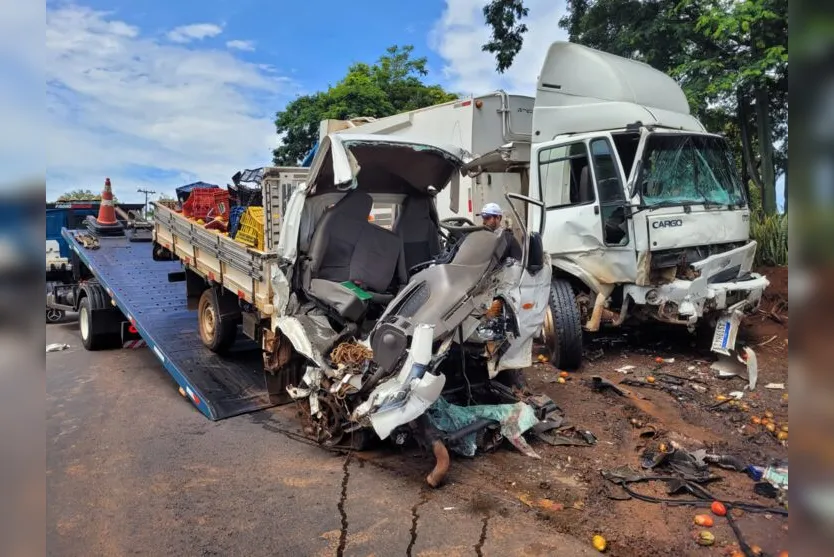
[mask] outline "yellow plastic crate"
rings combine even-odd
[[[264,247],[264,216],[263,207],[248,207],[241,217],[240,228],[235,236],[235,240],[254,248],[263,251]]]

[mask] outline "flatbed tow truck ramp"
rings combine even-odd
[[[86,248],[75,238],[75,231],[63,229],[61,233],[73,251],[107,293],[114,304],[147,344],[192,403],[212,421],[274,406],[289,401],[283,386],[275,377],[263,371],[261,348],[241,334],[227,357],[221,357],[204,346],[197,331],[197,312],[188,309],[183,291],[185,282],[169,282],[169,274],[183,272],[180,262],[161,262],[152,260],[152,242],[131,242],[125,237],[99,237],[97,249]]]

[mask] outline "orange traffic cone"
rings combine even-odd
[[[109,177],[104,180],[106,181],[101,196],[101,201],[97,221],[99,225],[113,225],[117,223],[115,213],[111,183]]]
[[[124,226],[116,218],[114,203],[110,179],[106,177],[104,188],[101,195],[101,201],[97,219],[91,215],[87,217],[86,222],[87,228],[94,234],[98,236],[124,236]]]

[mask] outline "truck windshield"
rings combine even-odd
[[[642,160],[640,182],[643,201],[646,205],[671,204],[675,203],[688,204],[702,203],[724,205],[742,205],[745,201],[743,189],[735,169],[728,145],[724,140],[718,137],[702,135],[652,133],[648,137]]]

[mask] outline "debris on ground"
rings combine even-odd
[[[597,551],[602,552],[606,551],[607,546],[607,542],[605,538],[601,535],[595,535],[592,539],[592,545]]]
[[[706,527],[711,527],[714,525],[714,521],[710,515],[704,514],[697,514],[694,518],[694,522],[697,526]]]
[[[758,359],[755,352],[750,347],[744,347],[742,351],[735,357],[718,354],[718,360],[710,367],[718,373],[718,377],[723,378],[742,377],[748,379],[748,389],[751,391],[755,390],[758,377]]]
[[[52,352],[56,352],[66,350],[70,348],[70,344],[58,343],[54,343],[46,346],[46,353]]]
[[[563,504],[554,501],[550,499],[544,498],[538,499],[530,497],[528,494],[521,494],[517,496],[520,501],[529,507],[534,509],[551,512],[561,511],[565,508]]]
[[[522,435],[539,422],[532,407],[522,402],[513,404],[477,405],[465,407],[452,404],[441,397],[426,411],[429,419],[434,427],[445,432],[454,432],[459,430],[481,418],[493,420],[500,425],[501,434],[525,455],[537,459],[541,457],[532,449]],[[450,448],[459,454],[470,457],[474,456],[477,450],[477,433],[471,433],[451,443]]]

